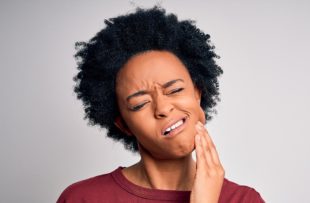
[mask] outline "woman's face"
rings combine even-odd
[[[148,51],[135,56],[130,59],[119,72],[117,77],[116,90],[118,104],[122,118],[128,126],[128,130],[133,134],[127,136],[135,136],[139,142],[140,152],[143,151],[158,159],[173,159],[183,157],[191,153],[194,148],[195,125],[198,121],[205,122],[204,113],[200,106],[200,93],[194,86],[190,76],[187,70],[181,61],[172,53],[165,51]]]

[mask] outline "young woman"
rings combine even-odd
[[[217,56],[214,52],[214,47],[210,44],[209,35],[205,34],[190,21],[179,21],[175,15],[171,14],[167,15],[164,9],[156,7],[147,10],[139,9],[134,13],[106,20],[106,27],[87,43],[77,43],[79,50],[77,54],[79,72],[75,78],[76,84],[75,91],[84,104],[86,115],[91,124],[100,126],[107,129],[110,138],[123,142],[127,149],[139,153],[141,157],[140,162],[128,167],[120,167],[113,172],[81,181],[70,186],[59,196],[58,203],[101,202],[190,202],[195,203],[238,202],[264,202],[257,191],[247,186],[241,186],[224,178],[224,171],[215,147],[204,125],[209,120],[216,104],[219,99],[218,77],[222,74],[222,69],[214,62]],[[192,159],[192,151],[196,149],[196,161]]]

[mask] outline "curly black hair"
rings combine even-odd
[[[218,78],[223,72],[221,68],[216,64],[215,59],[219,58],[214,51],[215,47],[211,44],[209,35],[204,33],[194,25],[196,23],[191,20],[178,21],[176,14],[166,14],[166,11],[162,8],[156,6],[149,9],[137,8],[135,12],[109,19],[104,21],[106,26],[100,31],[88,42],[76,42],[77,53],[75,55],[79,71],[74,78],[75,84],[74,90],[77,95],[77,98],[82,100],[84,106],[85,114],[84,119],[88,119],[90,125],[98,125],[103,128],[107,128],[107,136],[124,144],[125,148],[134,152],[138,151],[138,144],[135,136],[127,136],[114,125],[115,118],[120,115],[117,103],[115,89],[115,83],[117,74],[121,67],[133,56],[140,53],[152,50],[162,50],[169,51],[177,56],[184,64],[188,70],[194,84],[201,92],[201,106],[205,113],[207,121],[212,118],[211,113],[217,113],[213,108],[219,100],[219,87]]]

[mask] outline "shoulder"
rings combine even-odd
[[[263,203],[265,202],[260,195],[255,189],[248,186],[242,185],[240,185],[231,181],[227,179],[225,179],[223,185],[220,198],[220,202],[236,202],[257,203]]]
[[[111,193],[111,191],[113,191],[116,186],[112,176],[113,171],[112,173],[109,173],[97,176],[80,181],[72,184],[67,187],[61,194],[57,201],[57,203],[74,203],[83,202],[83,199],[87,198],[89,200],[93,198],[97,198],[98,194],[103,195]]]

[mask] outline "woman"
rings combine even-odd
[[[249,187],[238,185],[224,178],[224,171],[215,147],[207,131],[204,127],[206,120],[210,120],[213,109],[219,99],[218,78],[222,73],[222,69],[215,63],[216,54],[209,40],[210,36],[203,33],[190,21],[179,21],[174,14],[166,15],[163,9],[155,7],[148,10],[139,9],[134,13],[118,17],[105,21],[106,27],[87,43],[78,43],[79,50],[77,54],[79,72],[75,78],[76,84],[75,91],[84,104],[86,115],[92,125],[98,125],[107,129],[110,138],[123,142],[127,149],[139,153],[142,158],[139,162],[127,168],[120,167],[113,172],[81,181],[70,186],[62,193],[57,202],[73,202],[179,202],[205,203],[226,202],[264,202],[257,191]],[[196,161],[192,159],[191,152],[196,149]]]

